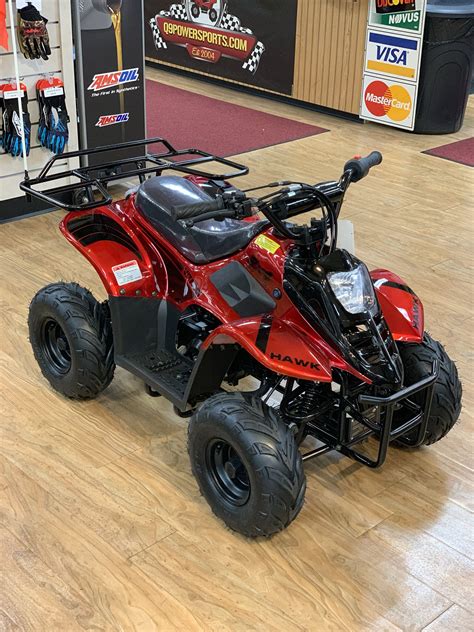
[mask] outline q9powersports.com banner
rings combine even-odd
[[[292,93],[296,29],[297,0],[279,0],[277,8],[273,0],[181,0],[174,3],[170,0],[145,0],[146,46],[146,58],[159,62],[166,62],[219,77],[286,94]]]

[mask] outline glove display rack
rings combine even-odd
[[[16,42],[18,52],[19,78],[26,89],[28,114],[31,125],[29,154],[27,160],[30,177],[35,177],[48,160],[53,156],[52,152],[73,151],[78,149],[75,77],[74,73],[71,4],[62,0],[42,0],[34,3],[40,6],[40,12],[47,20],[47,32],[49,39],[50,54],[33,59],[27,59],[21,49],[17,37]],[[20,148],[10,141],[13,151],[9,153],[0,150],[0,222],[45,209],[36,202],[28,203],[19,189],[19,182],[24,179],[24,168]],[[46,85],[59,82],[64,84],[65,99],[57,98],[53,100],[57,131],[54,135],[44,128],[44,104],[37,86],[41,86],[43,81]],[[12,31],[9,15],[7,0],[7,28],[9,40],[8,52],[0,48],[0,84],[16,84],[12,38]],[[75,168],[78,164],[77,159],[71,160],[59,160],[55,167],[58,171]],[[17,3],[13,0],[13,12],[16,20],[17,14]],[[64,132],[62,130],[68,119],[71,121]],[[43,125],[43,134],[38,134],[39,125]],[[44,140],[40,145],[39,137]]]

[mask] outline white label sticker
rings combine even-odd
[[[3,93],[3,98],[6,99],[17,99],[20,95],[20,98],[23,98],[24,94],[24,90],[13,90],[11,91],[7,91]]]
[[[59,86],[55,87],[45,88],[43,91],[43,95],[46,97],[52,97],[62,95],[64,94],[64,90],[62,86]]]
[[[119,287],[136,281],[143,279],[140,269],[136,260],[127,262],[111,267]]]
[[[353,223],[349,220],[338,220],[338,236],[337,247],[340,249],[344,249],[351,253],[351,254],[355,255],[355,241],[354,228]]]

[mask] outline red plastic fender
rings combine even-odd
[[[307,344],[302,338],[300,334],[281,321],[273,318],[268,335],[265,331],[266,323],[266,317],[252,317],[221,326],[214,330],[204,344],[204,349],[213,344],[228,344],[236,342],[252,355],[260,363],[273,372],[291,377],[315,381],[332,382],[331,368],[328,361]],[[268,340],[263,348],[262,338],[268,336]]]
[[[278,374],[299,379],[323,382],[331,382],[333,368],[349,371],[363,381],[370,382],[370,380],[345,363],[344,360],[331,351],[327,344],[321,339],[321,347],[299,327],[293,323],[288,323],[268,313],[267,315],[242,319],[216,328],[203,344],[203,350],[214,344],[230,344],[237,343],[266,368]]]
[[[157,268],[164,270],[164,265],[158,252],[153,252],[153,264],[149,253],[140,240],[132,222],[122,211],[118,203],[108,207],[100,207],[91,212],[75,211],[67,214],[60,224],[60,230],[66,238],[91,264],[97,272],[108,294],[112,296],[141,296],[148,297],[164,293],[167,289],[167,279],[165,275],[157,273]],[[159,258],[161,265],[156,262]]]
[[[424,329],[424,309],[421,301],[402,279],[390,271],[378,268],[370,273],[376,289],[378,299],[387,324],[395,340],[403,342],[422,342]]]

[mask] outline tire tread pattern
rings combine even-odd
[[[442,344],[433,338],[426,332],[422,344],[407,344],[400,348],[405,370],[405,379],[407,384],[411,384],[422,378],[431,371],[433,360],[437,359],[439,363],[439,376],[435,386],[433,397],[430,417],[423,445],[432,445],[446,436],[458,420],[462,406],[462,386],[455,363],[451,360]]]
[[[90,291],[75,283],[57,282],[44,287],[34,297],[30,305],[28,322],[30,340],[35,357],[45,378],[49,381],[53,388],[69,398],[83,400],[94,398],[108,386],[113,378],[115,367],[113,351],[113,342],[108,303],[98,303]],[[59,319],[70,342],[73,364],[68,374],[64,376],[59,375],[53,371],[42,350],[39,338],[40,334],[41,320],[48,314]]]
[[[188,445],[193,473],[197,480],[202,494],[206,497],[214,513],[230,527],[248,537],[269,536],[287,527],[296,517],[303,506],[306,483],[301,456],[293,436],[287,425],[282,422],[277,412],[265,404],[259,399],[244,393],[221,393],[211,397],[204,402],[193,417],[188,429]],[[231,512],[210,493],[207,485],[203,451],[195,449],[202,427],[211,425],[224,428],[234,438],[240,449],[247,447],[247,456],[259,480],[258,510],[244,523],[237,512]]]

